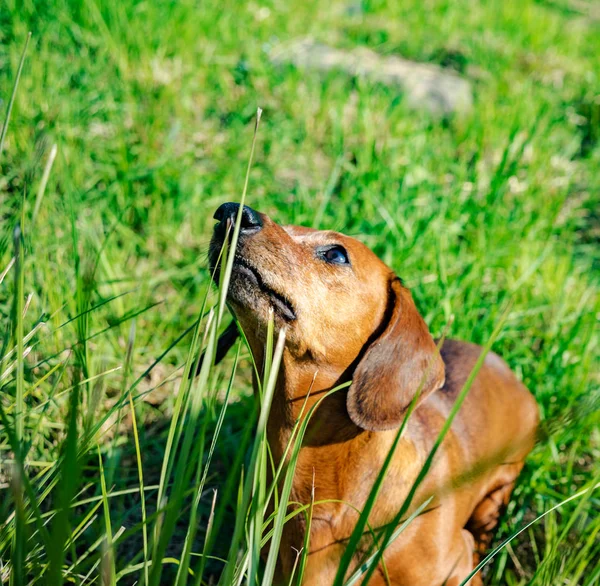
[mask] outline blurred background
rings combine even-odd
[[[0,315],[3,331],[12,332],[14,229],[19,222],[23,233],[24,333],[33,332],[24,366],[30,475],[37,480],[57,461],[72,380],[85,381],[84,412],[93,418],[110,411],[130,379],[141,394],[138,417],[148,484],[159,474],[167,431],[193,325],[210,284],[206,258],[215,209],[223,202],[240,200],[258,106],[263,109],[246,203],[279,221],[338,230],[362,239],[405,280],[435,336],[454,318],[450,336],[484,343],[510,298],[514,301],[495,347],[537,397],[544,419],[542,438],[528,464],[500,536],[598,480],[600,455],[597,318],[599,314],[600,212],[600,5],[592,0],[451,1],[427,0],[260,1],[4,0],[0,6],[0,108],[7,110],[28,32],[32,32],[0,158]],[[499,555],[486,575],[489,584],[598,584],[598,494],[578,510],[575,502],[525,533]],[[98,474],[96,444],[100,447],[115,490],[135,484],[138,472],[130,443],[130,415],[105,420],[81,475],[92,482]],[[232,461],[249,406],[250,366],[243,358],[232,394],[234,404],[209,482],[216,486]],[[17,392],[11,357],[6,357],[1,400],[10,417]],[[136,522],[137,500],[114,499],[113,523],[130,526]],[[0,431],[0,487],[9,490],[10,441]],[[141,541],[134,535],[120,553],[124,565]],[[137,331],[129,368],[124,368],[133,318]],[[84,544],[95,541],[94,526],[81,533]],[[582,543],[590,544],[582,558],[568,553]],[[232,363],[224,363],[220,380],[226,380]],[[6,530],[11,505],[3,509]]]

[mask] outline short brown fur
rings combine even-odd
[[[314,413],[297,463],[291,501],[309,503],[313,489],[315,501],[333,501],[315,506],[303,584],[325,586],[333,581],[346,544],[386,456],[409,404],[420,390],[417,407],[394,454],[382,488],[368,521],[373,528],[388,524],[400,508],[482,349],[472,344],[447,339],[439,352],[409,293],[393,272],[359,241],[337,233],[292,226],[280,227],[266,216],[252,212],[260,218],[260,228],[241,232],[227,300],[245,332],[258,365],[262,363],[266,324],[273,310],[277,328],[286,327],[286,344],[268,425],[268,437],[275,460],[279,461],[308,394],[308,407],[341,382],[353,380],[351,386],[328,397]],[[495,353],[488,354],[410,510],[430,496],[436,496],[427,513],[418,517],[385,552],[384,558],[390,582],[396,586],[459,586],[488,546],[501,509],[505,506],[534,439],[539,411],[531,394]],[[280,575],[286,584],[298,550],[302,548],[305,529],[302,514],[286,523],[279,553]],[[351,264],[338,266],[325,262],[315,251],[332,244],[345,247]],[[211,258],[215,260],[224,236],[216,231],[211,247]],[[381,566],[369,583],[373,585],[386,584]],[[359,550],[370,546],[368,536]],[[470,583],[482,584],[479,574]],[[282,300],[290,309],[280,311]]]

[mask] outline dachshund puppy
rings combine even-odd
[[[351,533],[415,394],[421,393],[397,447],[368,521],[374,530],[390,523],[402,506],[482,349],[475,345],[447,339],[439,351],[410,294],[398,277],[363,244],[342,234],[294,226],[280,226],[264,215],[244,206],[240,233],[227,300],[247,337],[257,364],[263,364],[266,326],[272,312],[277,328],[286,327],[286,342],[268,424],[268,439],[276,464],[281,459],[297,418],[329,390],[348,380],[351,385],[326,397],[311,418],[295,471],[291,500],[303,504],[319,501],[329,501],[315,505],[310,530],[310,547],[303,584],[325,586],[332,583]],[[500,513],[507,502],[524,460],[533,445],[539,412],[531,394],[496,354],[488,353],[408,512],[434,494],[434,499],[386,549],[383,560],[369,582],[373,585],[390,583],[396,586],[457,586],[470,573],[489,544]],[[305,519],[301,513],[285,524],[279,555],[281,577],[287,583],[297,552],[304,546]],[[240,205],[227,202],[215,212],[216,226],[209,250],[214,269],[228,228],[234,223]],[[373,542],[370,531],[365,533],[349,571],[353,571]],[[228,328],[219,347],[220,358],[235,339],[235,326]],[[479,574],[469,583],[482,584]]]

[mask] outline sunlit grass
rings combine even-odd
[[[244,200],[280,221],[338,229],[360,237],[397,271],[411,288],[434,335],[452,321],[449,336],[495,346],[536,396],[544,418],[539,443],[528,461],[485,568],[486,584],[547,586],[600,583],[598,475],[599,450],[597,372],[599,149],[594,144],[600,48],[595,26],[550,2],[456,4],[432,7],[417,3],[362,3],[357,14],[344,4],[281,6],[163,3],[25,3],[21,8],[8,2],[0,8],[0,96],[6,116],[0,140],[0,307],[2,350],[0,357],[0,579],[11,583],[158,584],[271,583],[282,526],[291,515],[305,515],[310,527],[313,502],[287,509],[295,460],[310,412],[297,422],[282,466],[272,471],[264,430],[281,345],[273,330],[262,372],[242,342],[215,368],[216,339],[228,320],[224,294],[232,250],[223,250],[221,285],[211,288],[206,256],[212,213],[221,202]],[[265,52],[272,43],[306,33],[341,46],[364,44],[379,51],[454,66],[473,81],[476,100],[473,116],[440,122],[408,110],[392,91],[334,74],[325,79],[269,65]],[[381,555],[376,546],[351,574],[351,552],[363,530],[390,543],[425,503],[414,503],[398,514],[398,527],[372,528],[364,511],[338,576],[338,583],[360,583]],[[292,584],[301,580],[310,544],[298,553]],[[259,373],[260,401],[251,398],[251,370]],[[252,141],[257,104],[265,108],[256,142]],[[194,378],[201,352],[209,357]],[[23,62],[28,31],[34,32]],[[266,559],[258,553],[271,543]]]

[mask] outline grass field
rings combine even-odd
[[[313,225],[358,236],[403,277],[435,336],[453,318],[450,336],[483,344],[488,340],[510,299],[512,305],[494,346],[533,392],[543,413],[541,438],[529,459],[495,544],[563,501],[579,494],[510,541],[485,567],[487,585],[600,585],[600,492],[590,490],[600,481],[599,351],[597,321],[600,314],[600,19],[592,0],[453,1],[259,2],[4,0],[0,6],[0,106],[7,110],[28,32],[32,33],[0,157],[0,358],[0,582],[14,584],[215,583],[228,556],[226,583],[256,583],[257,550],[263,528],[259,502],[244,497],[256,463],[246,455],[265,441],[253,433],[257,417],[250,382],[251,363],[244,347],[234,376],[234,354],[191,387],[181,375],[228,318],[197,321],[220,298],[207,270],[207,249],[217,205],[241,199],[257,107],[263,108],[246,202],[282,223]],[[443,120],[410,109],[395,90],[334,73],[323,76],[269,64],[269,52],[277,43],[307,35],[341,48],[363,47],[453,69],[471,81],[475,96],[471,114]],[[247,509],[255,530],[232,538],[237,509],[238,524]]]

